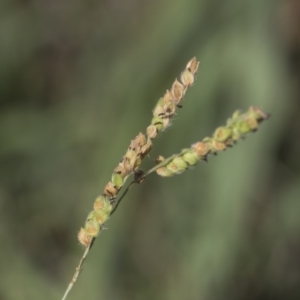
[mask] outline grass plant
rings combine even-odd
[[[211,137],[207,137],[202,140],[195,143],[188,148],[184,149],[179,153],[167,158],[160,156],[156,159],[156,165],[148,171],[144,172],[139,168],[144,158],[148,155],[151,150],[154,139],[171,124],[172,119],[178,108],[182,107],[181,102],[187,90],[193,85],[199,65],[199,63],[194,56],[187,64],[179,79],[175,79],[171,89],[166,91],[163,97],[159,99],[153,111],[153,117],[150,124],[146,130],[146,134],[140,133],[132,140],[125,154],[122,159],[113,171],[111,179],[105,186],[102,194],[95,199],[93,209],[88,215],[84,226],[79,230],[78,237],[80,244],[84,246],[85,250],[72,279],[62,299],[65,300],[76,281],[82,269],[82,266],[96,238],[104,228],[105,224],[116,210],[121,201],[133,185],[142,183],[147,176],[154,172],[161,177],[169,177],[183,172],[190,167],[194,166],[200,161],[206,161],[208,156],[223,151],[232,146],[240,139],[244,138],[246,134],[257,130],[261,122],[268,118],[268,114],[264,113],[260,108],[253,106],[243,113],[239,111],[234,112],[231,118],[228,119],[225,125],[217,128]],[[134,178],[120,196],[118,196],[126,181],[132,174]]]

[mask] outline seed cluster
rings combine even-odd
[[[164,96],[160,98],[153,111],[153,117],[150,125],[146,131],[146,135],[139,133],[131,142],[125,154],[118,165],[114,170],[110,180],[106,185],[102,194],[95,200],[93,209],[88,215],[84,228],[81,228],[78,234],[78,240],[83,246],[87,247],[91,244],[93,239],[98,236],[105,222],[108,220],[113,209],[114,200],[123,186],[127,178],[132,174],[137,172],[142,160],[149,152],[152,146],[152,140],[161,132],[169,126],[171,119],[175,113],[177,108],[180,107],[180,103],[187,90],[194,82],[199,63],[194,56],[189,62],[180,77],[180,81],[176,79],[173,84],[170,90],[167,90]]]
[[[189,167],[196,165],[201,160],[207,160],[207,156],[210,154],[216,154],[217,152],[226,150],[228,147],[232,147],[236,142],[250,132],[256,131],[260,123],[268,118],[268,115],[263,112],[259,107],[250,107],[246,112],[242,114],[238,111],[233,114],[232,118],[228,119],[226,126],[220,127],[216,129],[212,137],[206,137],[200,142],[193,144],[191,148],[182,150],[178,155],[175,155],[168,159],[168,161],[166,165],[156,170],[157,174],[163,177],[169,177],[183,172]],[[162,163],[165,159],[161,156],[156,159],[157,163]]]

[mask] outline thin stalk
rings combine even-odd
[[[69,293],[73,287],[75,283],[76,282],[79,275],[81,273],[83,264],[93,244],[94,240],[93,238],[93,240],[89,246],[87,247],[86,248],[82,257],[78,265],[75,270],[75,272],[66,290],[64,296],[63,294],[62,300],[65,300],[67,297]]]
[[[141,182],[141,181],[159,168],[166,166],[176,155],[174,155],[153,167],[131,182],[116,202],[113,209],[110,214],[110,216],[116,211],[123,198],[124,198],[132,186]],[[81,272],[86,258],[95,240],[95,238],[94,238],[91,243],[85,250],[81,259],[77,267],[76,266],[75,272],[68,286],[62,299],[60,300],[66,300],[67,297],[77,280]]]

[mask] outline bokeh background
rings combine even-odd
[[[195,85],[189,90],[171,128],[159,137],[143,166],[144,170],[152,166],[157,155],[169,156],[210,134],[237,109],[245,110],[252,104],[273,115],[257,132],[227,151],[178,176],[166,179],[151,175],[140,185],[132,189],[97,240],[86,262],[83,272],[68,299],[111,299],[115,300],[166,299],[209,300],[234,299],[300,299],[300,68],[300,3],[296,0],[269,1],[225,0],[162,0],[158,1],[116,0],[78,0],[74,1],[0,0],[0,299],[9,300],[32,299],[60,299],[84,250],[78,244],[76,236],[88,213],[96,196],[100,194],[130,142],[140,132],[144,132],[151,119],[151,110],[191,57],[196,56],[201,62]]]

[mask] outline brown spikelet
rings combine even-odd
[[[109,182],[108,182],[104,189],[104,194],[107,196],[112,198],[116,196],[118,192],[118,189],[113,185],[111,181]]]
[[[171,91],[173,97],[173,101],[177,104],[179,103],[183,96],[185,91],[185,88],[183,84],[182,84],[176,79],[172,86]]]
[[[197,154],[197,155],[202,157],[207,155],[209,153],[210,149],[210,148],[207,143],[203,142],[199,142],[192,145],[193,150],[194,149]]]
[[[200,63],[200,62],[197,61],[196,57],[194,57],[187,63],[186,68],[187,69],[188,69],[194,76],[197,71]]]
[[[79,231],[77,236],[80,243],[81,244],[85,247],[88,247],[90,244],[92,240],[92,237],[88,234],[84,228],[80,228],[80,231]]]

